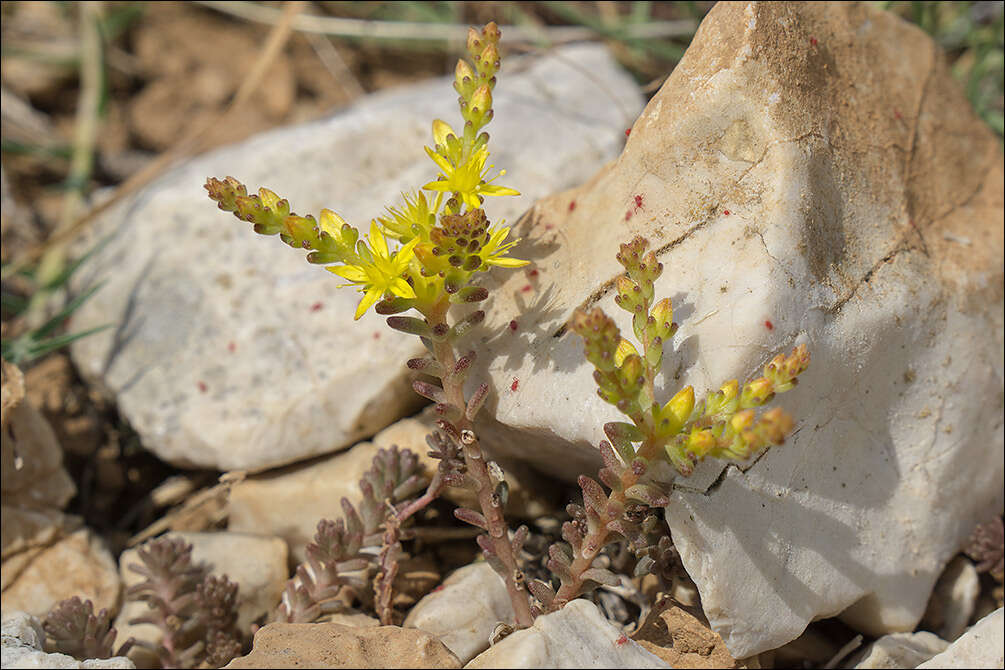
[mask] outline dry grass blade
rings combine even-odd
[[[421,22],[369,20],[310,15],[301,15],[294,22],[294,30],[347,37],[390,40],[412,40],[465,42],[469,29],[469,25]],[[591,28],[576,26],[559,26],[549,27],[504,25],[499,27],[506,37],[508,43],[527,42],[556,44],[596,39],[597,31]],[[275,8],[252,2],[226,2],[214,0],[202,0],[197,3],[234,16],[263,23],[276,23],[279,13]],[[626,35],[633,38],[689,37],[697,27],[695,20],[658,21],[626,27]]]

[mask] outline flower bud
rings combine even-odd
[[[707,403],[706,415],[713,416],[724,414],[731,414],[736,411],[736,398],[739,387],[736,379],[725,382],[720,388],[721,389],[710,396]]]
[[[491,109],[493,100],[490,88],[486,85],[480,85],[474,92],[471,97],[470,105],[467,111],[467,119],[471,121],[473,125],[479,128],[484,124],[485,113]]]
[[[762,405],[770,400],[774,395],[774,384],[767,377],[762,377],[747,383],[744,387],[740,402],[740,406],[744,408],[748,408]]]
[[[279,203],[281,199],[277,194],[270,190],[264,187],[259,189],[259,197],[264,207],[266,207],[275,211],[277,203]]]
[[[631,342],[621,337],[614,355],[615,364],[617,367],[621,367],[627,357],[631,355],[638,356],[638,351]]]
[[[695,403],[695,397],[693,387],[688,385],[675,394],[662,409],[661,414],[664,418],[671,418],[676,426],[672,433],[678,432],[688,419],[693,411]]]
[[[461,97],[465,99],[469,98],[477,84],[476,79],[476,73],[466,61],[459,59],[455,71],[455,89]]]
[[[477,59],[483,47],[483,42],[478,32],[473,27],[469,28],[466,46],[468,52],[473,59]]]
[[[453,134],[456,138],[456,134],[449,124],[440,119],[434,119],[432,126],[432,131],[434,139],[438,149],[442,147],[443,150],[447,150],[448,146],[448,136]]]
[[[489,44],[481,53],[476,64],[476,68],[480,76],[486,80],[492,76],[497,70],[499,66],[499,53],[495,45]]]
[[[484,26],[482,31],[482,35],[485,39],[487,41],[491,43],[496,44],[501,40],[501,32],[496,23],[493,21]]]

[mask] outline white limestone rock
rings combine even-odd
[[[358,292],[338,289],[340,281],[276,239],[265,239],[214,206],[202,188],[208,176],[234,175],[254,189],[263,185],[288,198],[296,212],[307,215],[328,206],[364,231],[385,206],[400,204],[400,192],[426,184],[437,171],[424,152],[433,118],[457,120],[456,97],[447,78],[371,95],[353,107],[323,121],[277,130],[188,162],[100,217],[93,240],[114,231],[113,239],[79,274],[77,288],[107,279],[107,283],[74,314],[75,330],[111,323],[115,328],[75,342],[72,353],[81,372],[116,395],[119,408],[147,447],[163,459],[181,467],[262,470],[344,448],[418,407],[403,362],[423,350],[416,338],[388,330],[381,317],[372,313],[353,323]],[[642,107],[642,97],[633,81],[599,44],[562,47],[531,62],[507,58],[494,93],[495,118],[490,127],[494,165],[507,168],[506,185],[522,191],[522,197],[493,199],[486,206],[492,221],[514,220],[539,197],[583,181],[621,148],[624,128]]]
[[[915,633],[896,633],[883,636],[852,656],[843,666],[860,670],[894,669],[899,668],[914,668],[946,649],[950,643],[929,632],[924,631]]]
[[[486,562],[479,562],[461,568],[452,573],[437,590],[423,597],[410,611],[403,623],[404,627],[416,628],[438,636],[440,640],[462,663],[466,663],[489,647],[490,639],[498,623],[514,624],[515,617],[505,585],[497,573]]]
[[[47,653],[43,650],[45,642],[45,634],[39,621],[29,614],[11,609],[3,614],[2,627],[2,643],[0,643],[0,668],[55,668],[100,670],[131,669],[137,667],[128,658],[119,656],[106,659],[89,659],[81,661],[65,654],[57,653]]]
[[[919,670],[924,669],[949,668],[1005,668],[1005,618],[1001,607],[979,621],[944,651],[918,666]]]
[[[949,563],[936,583],[921,624],[925,629],[934,631],[939,637],[950,642],[956,640],[965,630],[975,611],[977,599],[980,594],[980,582],[978,573],[972,561],[959,554]]]
[[[626,636],[602,615],[596,605],[583,599],[576,599],[567,604],[563,609],[551,614],[539,616],[532,627],[514,632],[466,664],[464,668],[670,668],[668,664]]]
[[[75,596],[92,601],[95,612],[106,608],[112,617],[118,612],[121,586],[115,560],[102,538],[87,528],[81,528],[47,546],[19,553],[3,562],[4,585],[0,600],[4,609],[24,611],[34,616],[43,617],[62,600]]]
[[[483,342],[471,379],[492,378],[495,418],[480,427],[485,445],[568,478],[597,467],[603,423],[624,418],[594,394],[592,371],[567,323],[575,308],[600,306],[629,334],[629,315],[614,305],[613,281],[623,269],[614,259],[619,244],[641,234],[649,238],[665,268],[655,294],[672,298],[680,330],[667,350],[656,390],[663,401],[688,383],[702,396],[729,379],[753,376],[774,356],[805,342],[813,359],[798,388],[773,402],[791,413],[797,425],[787,444],[740,468],[709,461],[688,481],[677,481],[667,517],[685,568],[698,586],[706,616],[737,659],[774,649],[797,637],[810,621],[842,613],[846,622],[871,635],[913,630],[922,615],[934,582],[988,508],[1003,508],[1003,168],[998,140],[971,110],[931,39],[896,17],[859,3],[720,3],[707,15],[683,60],[634,125],[623,156],[581,188],[542,200],[517,226],[522,256],[535,261],[533,282],[515,272],[494,289]]]

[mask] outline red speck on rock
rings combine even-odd
[[[514,332],[517,330],[518,326],[518,322],[515,320],[511,320],[509,323],[509,329]]]
[[[208,391],[208,387],[205,382],[201,381],[197,381],[197,386],[200,392],[204,393]]]
[[[539,271],[536,269],[532,269],[527,273],[528,277],[535,278],[539,275]]]
[[[634,197],[634,202],[635,212],[643,208],[643,196],[640,194],[636,194]]]
[[[728,210],[724,210],[723,213],[725,216],[729,216],[730,215],[730,211],[727,209]]]
[[[810,42],[811,46],[817,46],[818,42],[816,38],[814,37],[810,37]]]
[[[625,136],[628,137],[630,136],[632,128],[627,128],[625,131]]]
[[[629,221],[631,219],[632,215],[633,214],[631,210],[627,210],[625,214],[625,221]]]
[[[575,210],[576,206],[576,202],[577,201],[573,200],[569,202],[568,209],[569,212],[573,212]]]
[[[234,353],[236,350],[236,344],[232,341],[228,343],[227,348],[230,353]]]
[[[628,643],[628,638],[623,633],[615,642],[615,643],[618,647],[623,646]]]
[[[519,383],[519,379],[514,377],[510,387],[510,390],[514,392],[517,390]]]
[[[311,305],[310,310],[311,312],[315,312],[320,311],[323,307],[324,306],[322,302],[315,302],[315,303]]]
[[[532,287],[529,283],[521,288],[521,292],[525,292],[524,293],[528,292],[532,290]]]
[[[372,336],[373,339],[375,340],[380,339],[380,332],[374,332]]]
[[[765,320],[764,324],[766,328],[770,331],[771,330],[773,330],[774,326],[770,320]]]

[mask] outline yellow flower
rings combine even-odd
[[[489,155],[487,149],[481,148],[464,163],[456,167],[447,159],[426,147],[426,152],[441,170],[442,176],[436,181],[424,185],[423,189],[459,194],[463,202],[472,210],[481,207],[481,196],[519,195],[518,191],[506,187],[494,185],[489,182],[505,174],[504,170],[490,180],[485,180],[485,163]]]
[[[416,298],[415,292],[402,276],[408,268],[413,255],[413,250],[419,239],[415,238],[393,254],[389,253],[386,241],[376,222],[372,222],[369,237],[369,246],[364,242],[359,245],[360,258],[357,263],[325,268],[347,280],[352,284],[357,285],[364,295],[357,308],[354,318],[358,320],[369,308],[387,293],[406,298]]]
[[[508,268],[522,267],[528,265],[529,261],[513,258],[505,257],[511,248],[518,243],[519,239],[503,244],[511,229],[506,227],[492,231],[488,242],[484,244],[478,252],[484,264]]]
[[[379,217],[378,221],[388,235],[404,243],[417,236],[428,240],[430,230],[435,226],[436,216],[439,209],[442,194],[438,194],[435,200],[431,204],[427,199],[424,193],[420,191],[412,196],[403,193],[402,197],[405,204],[403,208],[387,207],[388,216]]]

